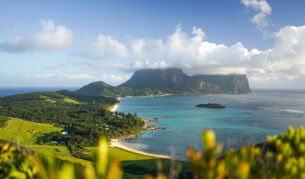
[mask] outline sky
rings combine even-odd
[[[1,1],[0,12],[0,87],[78,87],[96,81],[103,81],[112,85],[117,85],[129,79],[135,70],[149,68],[164,68],[173,67],[180,68],[189,75],[204,74],[246,74],[252,88],[264,88],[305,89],[305,1],[301,0],[288,1],[284,0],[138,0],[97,0],[85,1],[81,0],[25,1]]]

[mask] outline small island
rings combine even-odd
[[[221,104],[213,103],[208,103],[206,104],[200,104],[195,106],[195,107],[202,108],[212,108],[221,109],[225,108],[225,105]]]

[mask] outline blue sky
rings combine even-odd
[[[286,0],[160,0],[82,1],[57,1],[5,1],[1,3],[0,12],[0,60],[1,64],[0,79],[0,86],[81,86],[90,82],[100,80],[113,85],[119,84],[129,78],[135,70],[142,68],[157,68],[176,67],[181,68],[188,74],[212,74],[247,73],[252,88],[305,88],[305,43],[304,11],[305,2],[300,0],[291,2]]]

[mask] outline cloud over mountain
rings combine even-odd
[[[119,58],[118,53],[108,53],[107,59],[105,55],[102,62],[99,57],[95,59],[97,60],[82,62],[70,60],[69,64],[80,65],[86,65],[91,68],[105,70],[110,70],[132,72],[139,69],[148,68],[160,68],[175,67],[182,68],[187,74],[226,74],[235,73],[248,75],[251,83],[257,84],[280,79],[292,80],[305,75],[305,26],[288,26],[284,27],[277,32],[273,34],[274,42],[272,48],[264,50],[252,49],[247,49],[240,41],[230,46],[223,44],[219,44],[207,41],[205,32],[200,28],[194,27],[190,34],[183,31],[179,24],[173,33],[164,39],[129,39],[127,44],[117,41],[113,44],[120,44],[119,46],[124,47],[121,54],[129,54],[121,56],[128,59],[117,63],[112,62],[111,59]],[[105,51],[110,47],[106,46],[100,49]],[[119,51],[120,47],[115,50]],[[108,39],[112,39],[110,36]]]

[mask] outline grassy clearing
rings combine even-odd
[[[53,156],[60,159],[69,161],[74,163],[78,163],[83,165],[87,165],[91,162],[85,160],[79,159],[72,156],[66,146],[39,145],[35,145],[37,138],[45,134],[50,132],[61,131],[62,128],[55,127],[50,124],[44,124],[32,122],[27,121],[16,118],[11,118],[7,122],[7,126],[3,128],[0,128],[0,139],[13,142],[18,143],[26,147],[34,150],[41,154],[47,155],[49,156]]]
[[[56,103],[56,101],[51,99],[45,99],[46,102],[55,103]]]
[[[92,162],[81,159],[73,157],[70,153],[67,147],[65,146],[60,146],[42,145],[27,145],[26,147],[30,148],[41,154],[42,154],[55,157],[61,159],[61,160],[65,160],[69,161],[73,163],[78,163],[83,165],[86,166],[90,165],[91,163]]]
[[[62,130],[62,128],[55,127],[51,124],[46,124],[31,122],[23,120],[16,118],[10,118],[10,119],[7,123],[6,127],[0,128],[0,139],[1,139],[24,145],[36,144],[35,143],[38,137],[42,136],[46,133],[48,133]]]
[[[64,98],[63,101],[68,103],[79,104],[81,103],[77,101],[69,98]]]
[[[48,99],[49,97],[42,95],[39,96],[44,99]]]
[[[45,100],[44,101],[52,103],[55,103],[56,101],[52,99],[51,100],[48,96],[40,95],[41,98]]]

